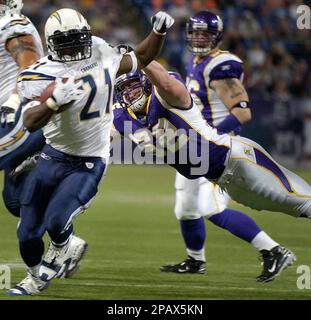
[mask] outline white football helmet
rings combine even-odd
[[[7,15],[16,13],[20,13],[21,10],[23,6],[23,1],[21,0],[0,0],[0,17]]]
[[[48,48],[53,60],[57,61],[66,62],[77,61],[90,58],[92,53],[92,37],[90,27],[85,18],[80,13],[72,9],[66,8],[55,11],[48,19],[45,26],[45,36]]]

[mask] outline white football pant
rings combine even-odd
[[[222,189],[228,192],[232,199],[242,204],[257,210],[264,210],[282,212],[297,217],[301,215],[311,217],[311,186],[298,176],[292,172],[278,164],[262,147],[253,141],[243,137],[232,137],[232,147],[227,166],[223,174],[217,182]]]
[[[221,190],[218,185],[210,182],[204,178],[200,178],[192,180],[186,178],[177,172],[176,174],[175,187],[176,191],[175,208],[174,212],[178,220],[192,220],[200,218],[201,216],[208,218],[216,214],[221,212],[227,208],[230,198],[227,193]]]

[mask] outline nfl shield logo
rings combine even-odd
[[[90,162],[86,162],[85,164],[88,169],[93,169],[94,168],[94,164]]]

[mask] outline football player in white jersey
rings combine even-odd
[[[223,33],[223,23],[220,17],[213,13],[206,11],[201,11],[190,18],[187,24],[187,38],[188,46],[193,55],[190,59],[187,68],[187,87],[196,103],[199,107],[204,118],[210,125],[217,128],[219,132],[229,133],[234,136],[240,133],[242,125],[251,119],[248,95],[242,83],[243,79],[243,63],[238,57],[227,51],[223,51],[219,49]],[[216,185],[203,178],[192,180],[188,179],[177,172],[175,183],[176,192],[175,209],[175,215],[180,222],[180,226],[188,257],[180,263],[165,265],[159,269],[164,272],[187,273],[205,273],[205,267],[205,218],[216,225],[225,229],[241,239],[253,245],[256,250],[260,251],[263,257],[264,264],[262,273],[257,277],[257,281],[268,281],[274,274],[268,271],[275,260],[280,260],[287,251],[283,248],[258,226],[250,217],[239,211],[227,208],[231,198]]]
[[[22,0],[0,0],[0,65],[1,69],[0,78],[0,120],[1,124],[0,135],[0,169],[5,171],[3,196],[5,204],[12,214],[18,215],[18,210],[11,205],[14,203],[12,192],[14,188],[16,181],[13,181],[9,174],[18,164],[34,152],[40,147],[41,143],[39,133],[31,138],[29,133],[23,126],[21,117],[15,123],[15,116],[20,106],[20,101],[17,92],[17,80],[18,72],[37,61],[43,55],[43,51],[40,37],[35,27],[28,18],[19,13],[23,6]]]
[[[1,122],[0,135],[1,140],[0,169],[5,171],[3,198],[8,210],[14,215],[19,216],[19,193],[24,177],[21,176],[13,178],[10,174],[13,169],[29,156],[40,150],[44,142],[40,131],[31,135],[24,127],[20,115],[20,101],[17,91],[17,76],[20,71],[33,64],[43,56],[43,50],[40,36],[35,27],[27,17],[20,13],[23,6],[23,0],[0,0],[0,57],[1,65],[0,88],[0,118]],[[72,264],[63,272],[62,276],[69,277],[76,270]],[[74,235],[75,241],[80,244],[85,242]]]
[[[37,63],[20,74],[18,81],[20,97],[25,104],[23,116],[24,124],[31,132],[42,128],[47,144],[43,150],[36,166],[28,176],[21,196],[21,219],[18,229],[18,235],[21,255],[27,267],[28,276],[7,293],[11,295],[28,295],[42,291],[57,274],[64,263],[69,263],[73,255],[82,255],[86,248],[81,247],[78,251],[72,244],[73,220],[88,207],[97,192],[99,184],[105,175],[108,163],[110,144],[110,132],[113,120],[111,109],[114,85],[116,76],[146,66],[160,51],[164,41],[166,32],[175,21],[165,12],[158,12],[152,19],[153,31],[129,54],[120,54],[118,50],[108,45],[103,39],[92,36],[90,27],[84,17],[77,11],[68,8],[58,10],[49,17],[45,26],[45,36],[50,55],[40,59]],[[45,232],[49,234],[51,242],[43,261],[44,245],[42,238]],[[50,89],[44,90],[52,83]]]

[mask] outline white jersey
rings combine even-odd
[[[22,15],[18,14],[14,14],[10,15],[6,15],[0,18],[0,66],[1,70],[0,77],[0,106],[7,100],[15,88],[19,69],[15,61],[5,47],[7,41],[11,38],[21,35],[32,35],[38,48],[41,50],[40,55],[43,56],[43,51],[40,37],[35,27],[28,18]]]
[[[19,93],[22,101],[33,100],[38,99],[43,91],[55,78],[73,76],[78,79],[82,79],[84,83],[83,87],[85,92],[84,96],[79,101],[75,101],[70,108],[61,113],[53,115],[48,123],[43,129],[47,144],[58,150],[67,154],[78,156],[96,157],[109,158],[110,138],[110,132],[113,120],[113,115],[111,108],[115,80],[122,56],[117,50],[111,47],[102,39],[96,37],[92,37],[93,42],[91,58],[75,62],[67,63],[52,61],[49,56],[43,58],[35,65],[28,68],[21,73],[18,82]],[[25,108],[29,108],[29,103]]]
[[[226,105],[221,100],[216,93],[210,86],[210,82],[213,80],[217,80],[229,78],[236,78],[243,81],[243,63],[238,57],[226,51],[217,50],[215,53],[202,58],[196,57],[192,57],[188,65],[187,76],[187,86],[195,102],[199,107],[204,117],[211,126],[216,126],[226,118],[230,113]]]

